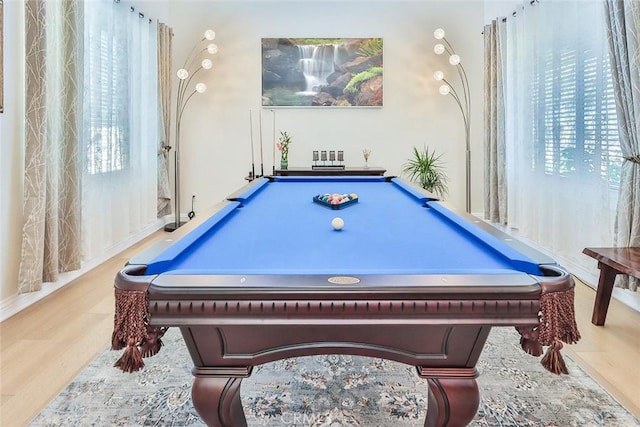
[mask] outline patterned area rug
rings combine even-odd
[[[241,391],[243,405],[249,426],[328,427],[356,426],[369,427],[412,427],[423,426],[427,401],[427,382],[418,377],[413,367],[385,360],[353,356],[318,356],[289,359],[255,367],[252,376],[243,380]],[[520,351],[518,335],[512,328],[493,328],[478,365],[481,405],[472,426],[617,426],[640,426],[640,422],[620,405],[579,367],[565,356],[570,372],[570,376],[556,376],[545,371],[537,359]],[[31,426],[203,426],[191,403],[190,396],[192,363],[178,329],[172,327],[165,336],[165,345],[158,355],[147,359],[143,371],[132,374],[124,374],[112,367],[121,352],[106,351],[96,359],[32,421]]]

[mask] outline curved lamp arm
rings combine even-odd
[[[174,211],[175,219],[174,223],[165,225],[165,231],[174,231],[182,225],[180,221],[180,152],[181,122],[183,114],[187,105],[193,96],[198,93],[204,93],[207,88],[205,84],[201,82],[197,83],[187,97],[184,99],[188,89],[191,85],[193,78],[203,70],[208,70],[212,68],[213,64],[211,60],[207,57],[202,60],[203,53],[207,52],[210,56],[218,53],[218,48],[216,44],[209,42],[215,38],[215,33],[212,29],[204,32],[204,37],[196,43],[188,55],[183,66],[176,73],[179,79],[176,101],[176,129],[174,149]]]
[[[470,152],[470,125],[471,99],[468,80],[466,72],[461,62],[460,56],[456,53],[453,47],[445,36],[445,31],[439,28],[434,31],[434,39],[441,41],[434,46],[434,52],[438,55],[446,53],[449,55],[449,63],[455,67],[459,78],[462,89],[462,96],[456,91],[451,83],[445,77],[443,72],[437,70],[434,74],[435,80],[445,83],[439,88],[439,92],[443,95],[451,95],[459,107],[462,114],[465,132],[466,179],[466,211],[471,212],[471,203]]]

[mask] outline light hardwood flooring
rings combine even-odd
[[[113,277],[130,257],[152,243],[166,236],[166,232],[160,231],[145,240],[77,279],[72,283],[0,324],[0,382],[1,388],[0,423],[3,427],[24,426],[88,364],[109,345],[113,319]],[[595,293],[590,287],[577,282],[576,304],[578,323],[582,338],[578,344],[565,347],[565,353],[577,362],[638,418],[640,418],[640,314],[616,301],[612,300],[605,327],[596,327],[590,322]],[[123,375],[115,370],[113,375]]]

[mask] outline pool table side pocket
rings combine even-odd
[[[269,183],[270,179],[262,177],[253,181],[242,188],[233,193],[229,195],[226,199],[230,201],[237,201],[241,203],[250,198],[256,193],[265,187],[265,185]]]
[[[436,201],[440,200],[436,195],[418,186],[417,185],[402,178],[395,177],[390,180],[400,188],[415,198],[419,203],[424,204],[429,201]]]

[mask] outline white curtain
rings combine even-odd
[[[126,2],[115,3],[111,0],[91,1],[85,2],[85,48],[84,149],[82,209],[83,255],[86,260],[104,254],[107,250],[131,236],[156,220],[157,192],[157,147],[159,123],[157,87],[157,38],[156,25],[132,11]]]
[[[529,1],[521,3],[516,16],[507,19],[506,86],[506,129],[508,176],[509,226],[519,230],[520,235],[539,244],[560,259],[580,265],[589,271],[596,272],[592,260],[581,253],[585,246],[612,246],[620,158],[612,87],[608,62],[604,7],[601,1],[573,1],[545,0],[532,6]]]

